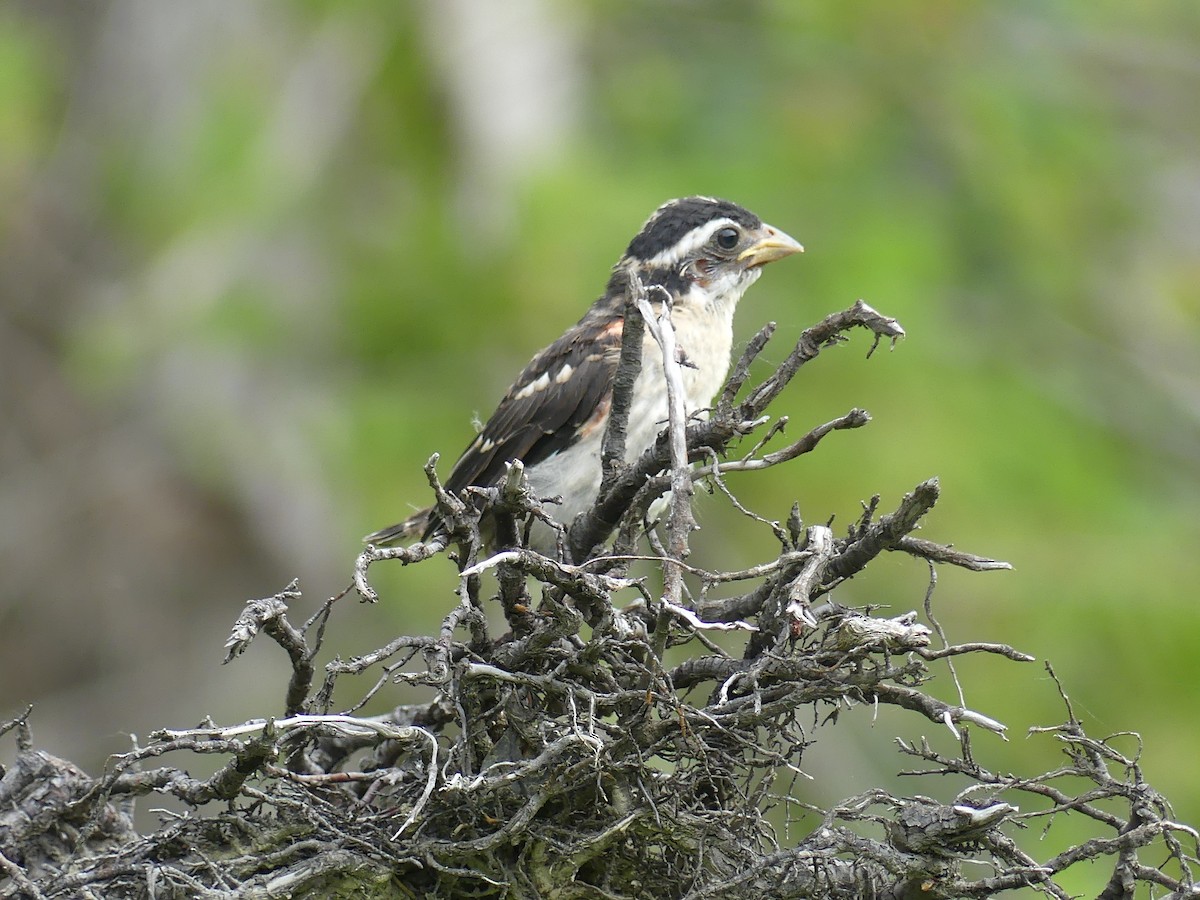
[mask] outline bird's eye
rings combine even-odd
[[[716,231],[715,240],[718,247],[724,250],[731,250],[737,245],[739,238],[739,233],[737,229],[732,227],[726,227]]]

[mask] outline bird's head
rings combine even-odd
[[[699,196],[670,200],[653,213],[629,245],[617,270],[632,263],[647,285],[660,285],[670,291],[678,305],[708,308],[725,307],[731,309],[761,273],[761,267],[769,262],[803,251],[803,247],[786,233],[765,223],[753,213],[729,201]]]

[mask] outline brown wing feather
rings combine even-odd
[[[577,324],[532,359],[495,409],[481,431],[456,462],[444,486],[454,493],[472,485],[489,486],[502,476],[505,463],[518,458],[530,467],[573,444],[581,428],[600,416],[609,398],[620,352],[623,321],[619,313],[623,298],[610,282],[609,290]],[[427,540],[441,525],[431,510],[424,510],[402,523],[375,532],[363,539],[376,545],[409,538],[422,532]]]
[[[587,317],[536,356],[524,369],[474,441],[459,458],[445,484],[449,490],[457,491],[471,485],[490,485],[500,478],[506,462],[518,458],[531,467],[573,443],[581,426],[593,417],[610,392],[620,349],[622,319],[607,319],[601,322]]]

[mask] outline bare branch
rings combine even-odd
[[[770,452],[785,423],[765,411],[799,369],[855,326],[895,341],[904,330],[861,302],[805,331],[783,364],[747,391],[750,366],[774,331],[768,325],[749,343],[708,421],[688,424],[669,306],[651,307],[641,282],[628,273],[625,338],[603,455],[602,496],[567,534],[572,562],[526,548],[529,524],[550,521],[515,462],[498,484],[450,495],[426,465],[440,525],[429,541],[401,549],[368,547],[354,565],[353,586],[366,601],[378,597],[367,581],[368,566],[385,558],[418,565],[452,546],[457,569],[431,597],[412,587],[403,602],[442,609],[441,625],[430,635],[385,635],[374,650],[324,662],[324,682],[311,694],[317,654],[335,613],[386,616],[330,597],[297,629],[287,616],[303,600],[296,585],[246,605],[226,646],[232,658],[263,632],[285,649],[292,663],[283,716],[154,732],[149,743],[114,757],[98,777],[33,748],[28,712],[0,726],[15,736],[17,759],[0,777],[0,894],[52,899],[79,896],[374,896],[381,888],[408,896],[726,898],[988,897],[1026,886],[1063,900],[1062,874],[1085,864],[1107,881],[1100,897],[1131,897],[1147,884],[1160,895],[1194,898],[1197,834],[1143,778],[1137,735],[1088,736],[1054,673],[1067,721],[1031,730],[1051,751],[1047,771],[1028,776],[989,770],[971,742],[982,730],[1005,738],[1007,726],[969,704],[970,685],[958,680],[953,660],[980,652],[1021,663],[1031,656],[985,639],[953,643],[934,615],[938,563],[987,572],[1009,564],[915,537],[939,497],[936,478],[919,484],[889,513],[873,495],[842,537],[825,524],[805,525],[793,497],[762,516],[735,498],[722,477],[790,463],[835,431],[857,429],[870,418],[857,408]],[[813,742],[828,739],[841,716],[870,714],[882,703],[945,727],[958,744],[953,754],[899,740],[899,752],[923,767],[906,777],[953,778],[959,793],[946,802],[874,789],[821,810],[789,791]],[[732,570],[716,560],[688,561],[693,483],[706,477],[772,546],[758,563]],[[923,596],[885,598],[915,610],[894,617],[842,605],[850,592],[831,593],[887,549],[916,556],[931,573]],[[622,438],[644,341],[639,325],[657,339],[670,403],[668,427],[651,450],[626,466]],[[1019,827],[1069,814],[1092,831],[1069,848],[1019,847]],[[651,528],[648,554],[634,552],[652,502],[672,492],[665,537]],[[158,809],[166,798],[188,811],[140,831],[133,814],[144,797]],[[959,701],[947,704],[926,686],[949,673]],[[729,460],[734,442],[752,434],[750,449]],[[175,762],[204,758],[201,778]],[[634,561],[651,570],[644,578],[625,577]],[[787,809],[782,838],[770,809]],[[606,556],[602,545],[616,530],[616,549]],[[358,715],[381,703],[385,713]]]
[[[1011,564],[1001,561],[956,550],[951,547],[942,545],[910,535],[906,535],[898,540],[892,549],[902,551],[935,562],[945,563],[973,571],[1012,570]]]
[[[293,580],[284,590],[269,598],[250,601],[236,621],[225,647],[227,651],[225,664],[244,651],[260,629],[267,634],[288,653],[293,669],[285,700],[286,714],[292,715],[302,711],[312,683],[314,672],[311,653],[302,630],[296,629],[287,618],[288,600],[297,600],[300,596],[297,580]]]
[[[626,298],[622,328],[621,350],[613,381],[612,401],[601,449],[602,489],[609,487],[626,466],[625,436],[635,383],[640,374],[644,324],[643,315],[638,302],[644,295],[644,287],[631,264],[622,271],[626,286]]]

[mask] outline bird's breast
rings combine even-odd
[[[728,371],[732,346],[732,310],[710,309],[700,311],[677,306],[672,318],[682,362],[681,369],[686,413],[690,416],[711,406],[713,399],[724,383]],[[601,479],[600,457],[610,398],[606,398],[594,419],[582,428],[572,444],[533,467],[527,474],[534,492],[541,496],[558,495],[562,502],[551,510],[556,519],[567,524],[594,502]],[[641,371],[634,387],[626,433],[626,460],[632,463],[651,446],[668,423],[668,396],[660,347],[647,330],[644,340]]]
[[[728,372],[732,347],[733,331],[732,326],[733,304],[712,306],[683,306],[675,308],[672,318],[681,359],[681,373],[685,394],[685,404],[688,415],[710,406],[714,397],[722,387]],[[643,378],[648,389],[660,391],[664,419],[666,414],[666,390],[661,351],[654,339],[649,337],[643,350]]]

